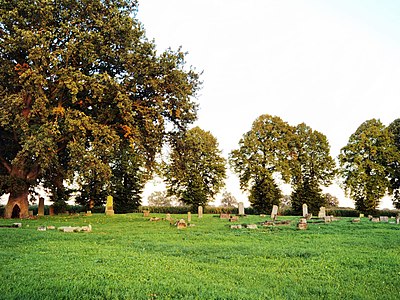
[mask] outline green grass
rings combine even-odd
[[[400,299],[400,225],[384,223],[371,223],[366,219],[353,224],[348,217],[329,224],[318,223],[310,224],[307,231],[296,230],[297,217],[280,217],[281,220],[292,219],[291,226],[235,230],[229,228],[230,222],[206,214],[202,220],[192,215],[192,223],[196,225],[179,231],[166,221],[152,222],[138,214],[107,216],[100,215],[73,217],[46,217],[36,220],[22,220],[23,228],[0,228],[0,299],[307,299]],[[94,227],[92,233],[64,233],[57,231],[40,232],[35,229],[41,225],[80,226],[90,224]],[[240,218],[240,223],[256,223],[266,219],[256,216]],[[0,224],[12,224],[16,220],[0,220]],[[184,216],[172,215],[177,219]],[[160,214],[152,216],[166,217]]]

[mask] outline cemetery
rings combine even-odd
[[[112,201],[108,198],[108,209],[102,214],[47,215],[19,220],[0,219],[1,284],[2,299],[51,299],[56,291],[58,298],[67,299],[283,299],[309,297],[335,299],[397,299],[400,294],[398,282],[400,259],[400,232],[399,217],[337,217],[323,216],[324,208],[320,209],[319,217],[309,217],[307,206],[303,206],[303,216],[283,216],[274,208],[270,215],[220,214],[204,214],[202,206],[197,213],[177,214],[145,212],[119,215],[111,214]]]

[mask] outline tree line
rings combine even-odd
[[[396,207],[400,207],[399,166],[400,132],[399,119],[386,128],[379,120],[366,121],[358,128],[340,154],[338,169],[329,153],[329,143],[324,135],[303,123],[293,127],[276,116],[262,115],[255,120],[250,131],[244,134],[239,143],[239,147],[231,152],[227,161],[222,155],[216,139],[211,133],[196,127],[189,129],[197,117],[196,95],[201,86],[200,73],[186,64],[184,51],[168,49],[158,54],[154,41],[146,39],[144,27],[136,17],[138,5],[134,0],[56,0],[45,1],[11,0],[0,2],[0,194],[10,193],[4,217],[16,215],[27,218],[29,200],[39,185],[44,187],[57,210],[62,211],[67,200],[74,194],[77,203],[87,206],[103,204],[107,195],[114,195],[115,210],[122,213],[134,210],[141,202],[140,195],[146,182],[156,173],[162,175],[167,185],[168,195],[194,207],[208,203],[223,188],[227,162],[239,177],[241,189],[248,191],[251,205],[262,210],[268,210],[283,198],[277,181],[289,183],[293,186],[292,205],[297,211],[304,202],[314,211],[324,200],[320,187],[331,184],[336,175],[340,175],[346,190],[360,211],[374,210],[385,193],[391,193]]]

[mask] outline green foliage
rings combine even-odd
[[[373,223],[364,218],[358,223],[350,223],[351,218],[345,218],[329,224],[309,224],[307,231],[296,230],[297,218],[287,217],[281,218],[292,222],[289,226],[261,227],[255,230],[231,230],[228,222],[207,214],[201,220],[192,215],[192,223],[196,225],[179,231],[167,221],[150,222],[139,213],[109,217],[98,215],[90,217],[63,216],[23,221],[23,228],[0,228],[1,283],[1,299],[215,299],[381,299],[397,299],[400,291],[396,269],[400,266],[398,228],[395,224]],[[92,224],[92,233],[65,233],[49,230],[42,232],[35,230],[39,226],[81,226]],[[258,216],[248,216],[240,219],[240,223],[255,224],[266,219]],[[176,219],[187,217],[183,214],[171,216]],[[11,221],[0,220],[1,225]],[[164,214],[154,215],[163,218]]]
[[[293,149],[296,159],[292,161],[293,166],[292,173],[292,182],[293,186],[292,201],[292,208],[298,213],[302,211],[302,206],[305,202],[308,205],[310,212],[314,213],[318,212],[320,206],[326,206],[325,200],[320,185],[328,186],[332,181],[335,175],[335,163],[330,154],[330,147],[328,142],[326,136],[301,122],[295,129],[295,146]]]
[[[169,195],[176,195],[183,203],[193,206],[194,211],[198,205],[205,206],[219,191],[223,187],[226,174],[225,160],[221,155],[216,138],[209,132],[203,130],[198,127],[194,127],[188,131],[182,138],[176,140],[170,155],[170,161],[165,167],[164,174],[168,192]]]
[[[361,124],[356,131],[351,135],[347,145],[341,149],[339,159],[341,168],[340,172],[344,180],[343,184],[346,191],[355,202],[356,209],[364,213],[373,212],[379,204],[380,200],[390,188],[390,182],[388,179],[386,166],[390,164],[396,151],[392,141],[391,135],[388,130],[379,120],[371,119]]]
[[[279,188],[272,177],[267,174],[262,177],[258,177],[254,179],[254,183],[250,190],[249,201],[256,210],[261,213],[268,213],[272,211],[273,204],[279,206],[281,197],[283,197]]]
[[[291,149],[293,140],[293,128],[290,126],[279,117],[267,115],[262,115],[253,122],[251,130],[244,134],[239,143],[239,149],[231,151],[229,158],[229,162],[234,171],[239,177],[241,189],[245,191],[250,191],[250,202],[263,210],[273,207],[272,205],[278,203],[281,196],[279,189],[273,180],[273,175],[279,175],[284,181],[288,182],[290,178],[290,163],[292,159]]]
[[[120,157],[116,150],[129,148],[133,153],[134,167],[141,172],[135,176],[135,187],[129,188],[131,193],[139,192],[142,181],[142,169],[149,173],[154,169],[156,156],[165,141],[183,130],[196,119],[196,104],[191,100],[199,86],[198,74],[194,71],[185,69],[184,52],[169,50],[157,55],[154,43],[146,39],[143,27],[135,18],[137,6],[136,1],[114,0],[107,1],[97,0],[52,0],[48,1],[12,0],[0,2],[0,173],[3,177],[1,191],[11,191],[11,198],[24,195],[29,188],[41,182],[48,188],[55,185],[60,189],[65,180],[79,184],[88,193],[87,186],[95,182],[97,193],[104,189],[109,191],[114,171],[112,162]],[[137,205],[137,197],[130,197],[130,207]],[[126,194],[125,190],[115,191],[117,199]],[[123,178],[125,183],[132,174],[126,173]],[[114,188],[122,186],[112,182]]]
[[[397,150],[393,153],[393,157],[387,166],[387,170],[389,174],[390,182],[390,191],[393,196],[393,203],[396,208],[400,208],[400,119],[396,119],[388,126],[388,130],[392,135],[392,142]]]
[[[323,196],[322,191],[318,184],[313,181],[304,181],[301,185],[297,185],[295,189],[292,194],[292,209],[298,213],[302,210],[302,206],[304,203],[307,204],[309,212],[315,215],[317,214],[321,206],[326,206],[326,198]]]
[[[236,207],[238,206],[238,202],[234,196],[229,192],[225,191],[222,195],[221,201],[221,205],[224,207]]]

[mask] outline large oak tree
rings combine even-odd
[[[1,192],[10,194],[4,217],[10,217],[16,205],[21,209],[20,217],[28,216],[28,195],[30,189],[41,182],[47,187],[57,187],[61,195],[65,180],[75,181],[84,186],[94,181],[110,190],[116,183],[110,184],[113,174],[113,167],[119,170],[141,170],[137,180],[143,180],[154,165],[155,156],[160,150],[165,139],[185,129],[196,118],[196,106],[191,99],[199,86],[198,75],[193,70],[185,68],[184,54],[180,51],[169,50],[157,55],[154,43],[146,39],[143,27],[135,18],[137,2],[128,0],[10,0],[0,2],[0,158]],[[124,162],[125,166],[133,163],[134,167],[118,167],[116,162],[123,152],[129,153],[131,158]]]
[[[198,127],[195,127],[187,131],[183,137],[176,139],[173,145],[168,162],[165,167],[165,179],[169,195],[176,195],[180,201],[188,205],[191,205],[195,211],[198,206],[206,205],[220,190],[224,185],[224,180],[226,176],[226,162],[218,148],[218,143],[215,137],[209,132],[205,131]]]
[[[393,143],[392,137],[387,127],[382,124],[380,120],[372,119],[364,122],[357,129],[350,137],[347,145],[341,149],[339,159],[341,168],[340,172],[343,178],[343,184],[346,191],[355,202],[355,206],[359,211],[372,213],[378,206],[382,197],[390,190],[390,183],[387,166],[393,161],[396,149]]]

